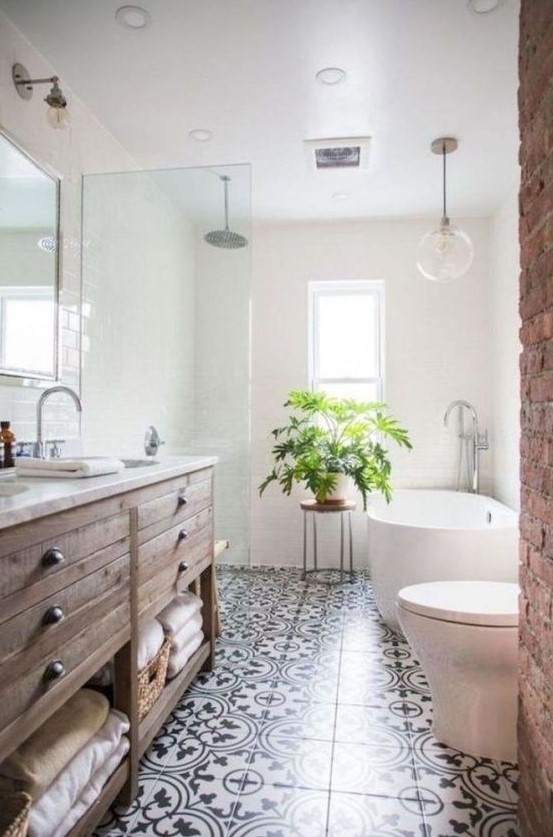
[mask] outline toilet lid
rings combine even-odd
[[[441,581],[407,586],[398,592],[398,605],[413,613],[444,621],[465,624],[488,626],[501,626],[506,627],[518,625],[518,600],[519,588],[517,584],[512,583],[481,581]]]

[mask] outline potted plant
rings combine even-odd
[[[349,477],[363,498],[363,508],[366,509],[368,495],[374,491],[381,492],[389,501],[391,497],[391,465],[384,441],[387,437],[405,448],[412,448],[407,431],[389,414],[387,406],[380,402],[360,402],[350,399],[338,399],[321,392],[293,390],[289,393],[284,406],[290,408],[290,416],[287,424],[272,431],[275,442],[273,449],[274,468],[258,488],[261,495],[272,482],[278,483],[285,494],[290,494],[294,483],[302,484],[313,493],[319,503],[340,501],[334,493],[342,476]]]

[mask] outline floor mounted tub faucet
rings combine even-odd
[[[461,398],[450,403],[447,408],[444,415],[444,425],[447,427],[450,415],[453,409],[458,408],[460,412],[460,428],[459,437],[461,440],[461,451],[460,456],[459,477],[461,472],[461,463],[464,446],[468,443],[469,475],[469,492],[474,493],[479,493],[479,454],[481,450],[487,450],[489,446],[487,429],[481,435],[478,426],[478,418],[476,410],[471,403]],[[472,431],[467,435],[464,431],[463,412],[465,408],[470,414],[472,425]]]

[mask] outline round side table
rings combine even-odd
[[[306,579],[308,573],[316,573],[327,568],[318,568],[317,539],[317,520],[318,514],[340,514],[340,581],[343,581],[344,565],[345,535],[344,518],[347,514],[348,522],[349,560],[349,574],[353,569],[353,548],[351,514],[356,508],[356,502],[347,500],[339,503],[319,503],[313,499],[301,501],[300,505],[303,512],[303,565],[302,580]],[[307,569],[307,514],[312,514],[313,526],[313,568]]]

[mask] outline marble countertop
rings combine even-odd
[[[118,473],[86,478],[64,479],[48,477],[27,477],[13,473],[0,477],[0,484],[19,483],[26,486],[26,490],[11,496],[0,496],[0,530],[45,516],[146,486],[216,464],[217,456],[167,456],[155,464],[150,464],[142,467],[128,468]]]

